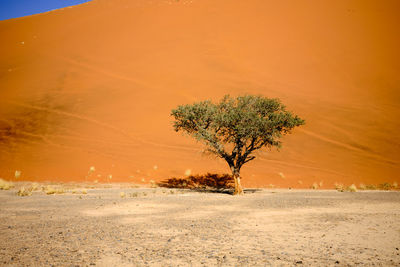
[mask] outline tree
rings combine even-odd
[[[242,166],[246,163],[256,158],[253,153],[257,150],[263,148],[281,147],[281,142],[278,140],[285,134],[290,133],[293,128],[305,124],[304,120],[286,110],[285,106],[281,103],[279,99],[272,99],[261,96],[247,95],[234,98],[227,95],[218,103],[213,103],[210,101],[204,101],[188,105],[182,105],[173,110],[170,115],[174,117],[173,127],[176,132],[181,131],[186,133],[207,146],[206,151],[210,152],[226,160],[234,177],[235,187],[234,195],[244,193],[240,181],[240,171]]]

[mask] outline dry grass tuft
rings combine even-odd
[[[89,168],[88,175],[90,175],[96,171],[94,170],[96,170],[94,166],[92,166]]]
[[[398,189],[398,186],[397,182],[393,182],[392,184],[386,182],[378,185],[370,184],[364,185],[366,184],[360,184],[359,188],[362,190],[384,190],[388,191],[389,190],[394,190]]]
[[[342,185],[344,184],[338,183],[333,184],[335,185],[335,189],[340,192],[344,192],[345,190],[344,186]]]
[[[150,183],[150,187],[153,188],[157,188],[158,187],[155,181],[154,180],[150,180],[149,183]]]
[[[35,182],[36,183],[32,183],[30,187],[31,187],[32,191],[38,191],[40,189],[40,185],[39,184]]]
[[[9,182],[0,178],[0,190],[8,190],[14,187],[14,184],[11,182]]]
[[[28,188],[22,187],[18,190],[17,195],[20,196],[31,196],[32,194],[32,187]]]
[[[315,189],[314,190],[318,189],[319,185],[317,183],[313,183],[311,186],[311,189]]]
[[[351,192],[355,192],[357,191],[357,187],[353,184],[349,185],[351,186],[345,187],[343,184],[339,183],[335,183],[335,189],[340,192],[346,192],[344,191]]]
[[[21,176],[22,172],[20,170],[16,170],[15,173],[15,175],[14,175],[16,179],[19,179]]]
[[[370,184],[371,185],[366,185],[366,190],[376,190],[377,189],[376,185]]]
[[[50,185],[49,185],[45,187],[44,186],[43,191],[48,195],[57,194],[61,194],[65,193],[65,190],[62,188],[58,187],[54,187]]]
[[[353,184],[351,185],[347,188],[347,191],[352,192],[356,192],[357,191],[357,187]]]
[[[386,182],[378,185],[378,189],[383,190],[387,190],[385,191],[395,189],[395,187],[391,184]]]
[[[20,196],[28,196],[32,195],[32,192],[35,191],[39,190],[39,186],[40,187],[38,183],[32,183],[29,187],[25,188],[26,187],[22,187],[18,190],[17,195]]]

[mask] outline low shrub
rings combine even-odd
[[[315,190],[319,188],[317,187],[319,187],[317,183],[313,183],[310,188]]]
[[[32,195],[32,187],[28,188],[22,187],[18,190],[17,195],[20,196],[28,196]]]
[[[9,182],[0,178],[0,190],[8,190],[14,187],[14,184],[11,182]]]
[[[383,190],[390,190],[396,188],[391,184],[386,182],[378,185],[378,189]]]
[[[157,185],[155,181],[154,180],[150,180],[149,183],[150,183],[150,187],[153,188],[157,188]]]
[[[65,193],[65,190],[64,189],[59,187],[54,187],[49,185],[45,187],[44,186],[43,191],[48,195],[57,194],[61,194]]]
[[[376,190],[377,189],[376,185],[370,184],[365,186],[366,190]]]
[[[353,184],[351,185],[347,188],[347,191],[352,192],[356,192],[357,191],[357,187]]]
[[[335,189],[340,192],[344,192],[345,190],[344,185],[340,183],[335,183]]]

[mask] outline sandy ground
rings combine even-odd
[[[169,266],[291,266],[295,265],[314,266],[400,266],[400,192],[365,191],[352,193],[348,192],[299,190],[248,190],[244,196],[236,197],[222,193],[205,193],[165,189],[135,188],[110,188],[106,189],[89,189],[87,194],[46,195],[42,192],[35,192],[30,197],[18,197],[15,191],[0,191],[0,266]],[[125,199],[120,196],[122,190],[126,195]]]

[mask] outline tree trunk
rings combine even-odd
[[[234,195],[240,195],[244,194],[243,187],[242,189],[240,178],[240,171],[234,168],[232,168],[232,172],[235,184],[235,190],[233,194]]]

